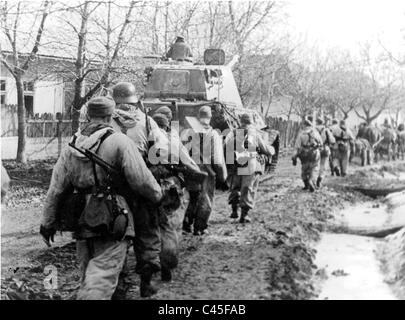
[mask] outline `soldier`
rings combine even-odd
[[[332,133],[335,138],[336,142],[332,148],[332,153],[334,154],[333,159],[333,169],[336,175],[339,176],[341,175],[342,177],[346,176],[350,155],[351,146],[354,142],[354,137],[350,129],[346,128],[346,123],[344,120],[340,120],[339,126],[332,127]]]
[[[165,116],[168,121],[169,125],[169,131],[170,129],[170,124],[173,118],[172,112],[170,108],[166,106],[163,106],[159,108],[153,113],[156,114],[161,114]]]
[[[139,105],[135,87],[131,83],[125,82],[120,82],[113,87],[112,94],[117,105],[117,109],[113,116],[112,126],[116,130],[126,134],[136,145],[147,165],[151,167],[149,152],[153,144],[159,146],[159,152],[163,159],[168,157],[168,141],[165,135],[161,131],[153,119],[145,114],[144,110],[141,110]],[[132,201],[133,212],[135,223],[135,228],[134,249],[137,261],[136,270],[142,277],[149,280],[149,285],[142,291],[143,296],[149,296],[156,293],[157,289],[150,281],[153,274],[161,270],[160,256],[161,252],[161,242],[158,221],[158,206],[146,197],[138,197]],[[167,270],[162,270],[162,277],[165,278],[165,274],[168,274]]]
[[[398,158],[401,158],[403,161],[405,157],[405,135],[404,124],[401,123],[398,127],[398,135],[397,144]]]
[[[323,143],[322,147],[320,151],[320,162],[319,175],[316,182],[316,186],[320,189],[322,181],[323,180],[326,168],[326,163],[329,163],[329,161],[331,153],[330,146],[334,144],[336,142],[334,137],[330,130],[324,124],[323,120],[318,118],[316,121],[317,125],[316,129],[317,129],[322,139]]]
[[[2,164],[1,173],[1,203],[4,203],[9,187],[9,185],[10,179],[6,170]]]
[[[226,166],[224,158],[222,142],[220,135],[209,125],[212,117],[211,108],[208,106],[204,106],[199,109],[198,116],[199,123],[201,126],[201,133],[196,130],[192,132],[191,140],[189,146],[191,150],[191,154],[193,159],[198,165],[201,171],[205,172],[209,175],[204,181],[202,186],[189,186],[189,204],[187,208],[183,222],[183,230],[186,232],[191,232],[191,226],[194,226],[194,235],[203,235],[208,226],[208,222],[214,203],[216,180],[221,184],[225,184],[227,173]]]
[[[171,278],[171,270],[177,266],[178,262],[179,241],[180,237],[178,231],[181,224],[179,213],[176,207],[168,209],[160,207],[159,210],[159,224],[162,246],[161,253],[162,275],[162,279],[169,281]],[[172,118],[171,113],[172,112],[163,114],[157,113],[153,116],[153,118],[159,127],[166,136],[170,142],[170,146],[176,149],[179,148],[179,151],[175,151],[170,148],[170,155],[180,152],[179,157],[181,159],[181,163],[187,163],[187,166],[198,172],[200,171],[198,167],[188,154],[187,150],[181,143],[177,132],[170,132],[170,124],[169,119]],[[175,186],[177,198],[173,201],[178,201],[178,205],[180,205],[180,201],[182,185],[177,174],[168,171],[163,179],[165,183],[170,183]],[[165,170],[164,167],[159,170]]]
[[[323,144],[322,139],[317,130],[313,127],[311,122],[306,118],[303,122],[303,129],[300,133],[297,139],[296,144],[296,154],[292,157],[293,165],[296,165],[297,158],[299,158],[301,162],[301,176],[304,183],[304,187],[303,190],[315,191],[315,181],[317,177],[317,171],[319,170],[320,158],[320,149]]]
[[[104,221],[110,221],[112,213],[108,210],[102,210],[104,202],[106,207],[108,200],[107,191],[110,187],[108,173],[73,148],[64,148],[54,168],[50,185],[45,202],[40,232],[46,242],[50,245],[56,231],[57,217],[57,209],[64,194],[72,187],[76,193],[84,194],[86,198],[86,206],[79,220],[79,225],[74,233],[76,244],[78,260],[82,274],[81,283],[77,299],[111,299],[118,283],[120,273],[125,263],[127,252],[130,245],[130,241],[134,236],[134,222],[131,214],[127,214],[127,224],[121,225],[126,236],[121,239],[115,239],[108,227],[108,232],[103,231],[105,225]],[[117,205],[122,209],[131,211],[123,195],[129,192],[129,196],[136,194],[141,195],[157,205],[162,199],[162,191],[159,185],[146,166],[136,146],[128,137],[112,129],[111,122],[115,104],[113,100],[105,97],[98,97],[90,100],[88,104],[88,113],[89,121],[80,132],[75,134],[70,143],[81,149],[90,149],[104,160],[122,172],[121,176],[115,178],[114,185],[123,186],[125,180],[129,187],[116,193]],[[150,279],[141,278],[141,295],[149,284]]]
[[[185,42],[185,40],[183,36],[179,35],[176,39],[175,43],[171,46],[168,52],[167,52],[165,56],[167,59],[170,58],[173,60],[182,61],[187,61],[192,62],[192,52],[189,46]]]
[[[382,140],[378,146],[377,145],[376,155],[378,158],[378,155],[387,154],[388,160],[388,161],[397,159],[396,158],[396,157],[397,134],[393,128],[391,126],[388,121],[388,119],[385,119],[383,126],[382,133]]]
[[[241,216],[239,222],[242,223],[250,222],[248,215],[249,210],[254,209],[255,198],[259,184],[260,178],[264,171],[265,162],[263,156],[271,157],[276,153],[272,146],[266,144],[261,136],[260,132],[254,127],[254,123],[251,115],[246,113],[241,116],[241,127],[230,132],[227,136],[225,140],[226,155],[231,157],[233,163],[231,172],[229,172],[230,188],[229,203],[232,207],[232,213],[230,218],[234,219],[238,219],[238,207],[241,207]],[[238,160],[234,155],[237,154]]]

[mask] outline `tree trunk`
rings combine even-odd
[[[83,104],[84,86],[84,81],[80,81],[79,79],[75,81],[75,92],[73,104],[72,109],[72,133],[74,133],[78,131],[79,125],[80,111]]]
[[[26,119],[25,115],[26,113],[24,99],[24,92],[23,83],[21,75],[17,75],[16,80],[17,94],[18,112],[17,110],[18,122],[18,141],[17,154],[16,161],[20,163],[26,163],[27,161],[25,150],[26,148]]]

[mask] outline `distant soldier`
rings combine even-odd
[[[392,128],[387,119],[386,118],[383,125],[382,134],[382,140],[376,148],[376,157],[380,156],[381,158],[383,154],[387,154],[388,161],[393,160],[395,160],[396,156],[397,134],[393,128]]]
[[[6,170],[2,164],[1,173],[1,203],[4,203],[9,187],[10,179],[8,174]]]
[[[166,58],[171,58],[172,60],[181,61],[187,61],[192,62],[192,52],[189,46],[185,42],[185,41],[184,37],[179,35],[176,39],[175,43],[171,46],[169,50],[166,54]]]
[[[223,185],[225,183],[227,175],[227,170],[224,158],[222,140],[220,135],[211,127],[210,123],[212,116],[211,107],[205,105],[199,109],[198,116],[199,123],[201,127],[201,131],[193,131],[190,143],[191,155],[193,159],[198,165],[202,171],[206,172],[208,176],[203,183],[202,187],[197,186],[188,188],[190,198],[183,222],[183,230],[186,232],[191,232],[191,226],[195,227],[193,231],[194,235],[203,235],[208,226],[208,221],[213,208],[215,191],[216,181]]]
[[[153,113],[156,114],[161,114],[165,116],[168,121],[169,125],[169,128],[168,128],[170,131],[170,124],[173,118],[172,112],[170,108],[166,106],[163,106],[159,108]]]
[[[308,190],[312,192],[316,190],[315,184],[317,180],[320,161],[320,148],[322,147],[323,143],[322,139],[317,130],[313,127],[311,122],[306,118],[303,122],[303,128],[298,137],[295,145],[296,149],[296,153],[292,159],[294,166],[297,162],[297,158],[299,158],[301,163],[301,176],[304,183],[304,187],[303,190]]]
[[[74,146],[82,150],[89,149],[95,153],[105,161],[115,167],[121,174],[115,177],[109,176],[105,169],[94,163],[81,153],[70,147],[63,150],[54,168],[50,185],[45,202],[40,232],[46,242],[50,245],[56,231],[57,217],[57,208],[64,204],[59,203],[67,192],[83,194],[86,198],[86,205],[80,216],[75,234],[78,261],[81,272],[81,285],[77,295],[77,299],[92,300],[111,299],[116,289],[120,274],[124,266],[131,239],[134,237],[134,222],[127,199],[136,195],[141,195],[153,203],[159,203],[162,199],[162,191],[156,180],[146,166],[135,144],[124,134],[114,131],[111,125],[112,116],[114,112],[115,104],[113,100],[103,97],[90,99],[87,112],[89,123],[84,126],[80,132],[75,134],[71,141]],[[122,231],[123,238],[117,238],[115,232],[116,227]],[[118,211],[121,217],[126,211],[126,224],[124,219],[116,220]],[[117,206],[116,210],[109,208],[111,202]]]
[[[254,127],[254,123],[251,115],[246,113],[241,116],[241,128],[230,131],[225,140],[225,149],[228,157],[228,152],[234,153],[235,156],[231,155],[233,161],[232,170],[229,174],[230,188],[229,203],[232,207],[232,213],[230,218],[238,219],[238,208],[241,207],[240,223],[250,222],[248,215],[249,210],[253,209],[255,204],[255,198],[259,184],[260,178],[264,171],[265,163],[265,156],[270,157],[274,155],[275,151],[273,147],[265,143],[259,131]]]
[[[324,124],[323,120],[319,118],[316,121],[317,126],[316,127],[322,139],[323,143],[323,144],[320,150],[320,162],[319,175],[316,182],[316,185],[319,189],[321,186],[321,184],[324,177],[326,168],[326,164],[329,163],[331,152],[330,146],[334,144],[336,142],[334,137],[331,131]]]
[[[401,160],[405,160],[404,158],[405,156],[405,135],[404,124],[400,124],[398,127],[398,135],[397,144],[398,158],[401,158]]]
[[[339,126],[333,126],[331,131],[336,141],[332,148],[333,158],[333,165],[334,171],[337,176],[346,176],[349,162],[351,146],[354,142],[354,136],[351,131],[351,130],[346,127],[346,123],[344,120],[340,120]]]
[[[359,126],[359,128],[357,133],[356,138],[365,139],[367,139],[368,135],[368,131],[367,133],[368,127],[366,122],[362,122]]]
[[[334,164],[334,160],[333,160],[336,155],[333,148],[334,144],[333,143],[330,147],[331,153],[329,159],[329,163],[331,175],[334,176],[336,172],[335,173]],[[332,120],[329,126],[328,125],[328,129],[332,132],[333,128],[334,128],[338,127],[339,123],[340,122],[336,119],[332,119]]]

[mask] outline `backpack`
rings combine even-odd
[[[313,134],[312,130],[307,133],[308,135],[308,142],[301,148],[299,153],[298,156],[299,157],[301,162],[309,162],[316,161],[319,153],[318,151],[319,147],[320,147]]]

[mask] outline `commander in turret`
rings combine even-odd
[[[178,61],[185,61],[192,62],[192,57],[193,57],[191,49],[187,43],[185,41],[184,37],[180,35],[178,35],[175,42],[170,48],[168,52],[167,52],[165,56],[168,60],[170,57],[170,59]]]

